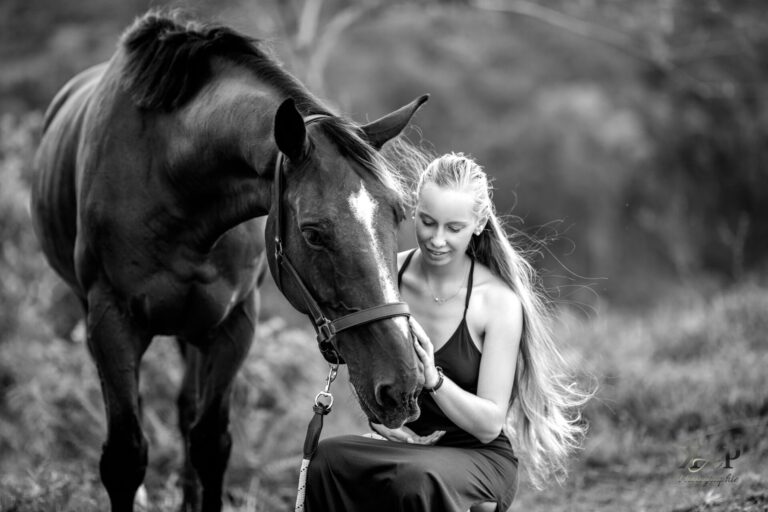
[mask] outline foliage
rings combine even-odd
[[[569,286],[583,282],[550,257],[539,262],[562,292],[559,301],[612,306],[590,321],[564,310],[559,338],[569,346],[569,357],[598,376],[602,390],[586,411],[592,434],[566,488],[538,496],[523,486],[518,507],[570,510],[586,492],[587,511],[625,500],[628,508],[659,510],[743,510],[768,502],[762,458],[767,453],[768,403],[756,390],[766,389],[768,294],[764,281],[768,215],[765,180],[767,137],[765,3],[757,0],[638,2],[608,0],[547,2],[475,0],[471,2],[361,2],[364,8],[338,0],[278,3],[224,1],[213,6],[194,0],[182,4],[232,23],[240,30],[265,37],[294,72],[356,120],[372,119],[426,91],[433,97],[419,114],[414,135],[439,151],[458,150],[474,154],[495,179],[497,204],[502,214],[513,210],[525,223],[516,225],[546,241],[554,228],[558,236],[548,249],[577,274],[600,278],[593,287],[602,299],[584,296],[589,288]],[[79,334],[77,307],[43,259],[31,228],[27,209],[32,162],[45,106],[59,87],[76,72],[109,56],[120,32],[149,3],[25,1],[13,0],[0,4],[0,110],[19,114],[0,116],[0,451],[0,510],[98,510],[107,507],[96,469],[105,427],[98,380]],[[265,313],[254,349],[236,384],[232,426],[236,447],[228,477],[231,509],[268,511],[288,508],[293,497],[298,455],[312,397],[325,371],[307,332],[286,326],[298,322],[270,284],[264,292]],[[175,474],[182,458],[173,405],[183,369],[172,341],[157,339],[143,363],[144,425],[151,444],[147,484],[149,509],[174,510],[181,500]],[[744,480],[732,489],[679,495],[663,480],[692,449],[715,455],[738,446],[747,448],[739,463]],[[348,390],[341,393],[325,434],[359,431],[365,425]],[[280,17],[300,4],[322,6],[313,43],[307,19],[298,8],[284,24]],[[436,10],[431,3],[453,3]]]
[[[768,287],[754,283],[706,299],[685,294],[638,318],[610,310],[588,323],[572,315],[562,313],[558,336],[566,348],[566,357],[600,378],[601,389],[586,411],[591,433],[583,454],[573,463],[572,476],[565,488],[538,494],[522,483],[521,502],[563,510],[570,492],[587,493],[593,506],[605,492],[611,502],[635,496],[650,503],[647,508],[669,510],[689,499],[672,493],[676,487],[668,482],[691,450],[713,457],[738,446],[744,451],[736,466],[743,482],[727,491],[744,497],[765,495],[768,489],[752,485],[766,477],[761,460],[767,454],[768,404],[758,390],[766,388],[765,366],[768,356],[763,334],[768,323]],[[0,374],[10,376],[11,385],[5,388],[0,408],[0,451],[7,455],[0,462],[0,510],[92,510],[105,507],[106,498],[96,472],[104,428],[101,398],[95,371],[83,344],[49,336],[44,324],[25,328],[27,338],[14,338],[0,346]],[[235,448],[228,478],[228,501],[233,510],[277,511],[287,509],[293,499],[301,441],[310,413],[309,404],[321,381],[324,366],[306,330],[289,329],[276,317],[259,325],[256,343],[235,387],[232,420]],[[181,365],[173,341],[158,337],[143,361],[144,429],[150,441],[150,466],[145,486],[150,510],[174,510],[181,501],[176,474],[181,462],[180,440],[175,427],[175,396],[181,377]],[[343,384],[334,387],[338,405],[328,419],[338,421],[323,434],[362,432],[357,406],[345,394]],[[606,490],[590,480],[602,481],[611,475],[623,475]],[[689,495],[693,503],[703,503],[705,493]],[[666,501],[652,500],[657,490]],[[626,498],[615,493],[625,485]]]
[[[569,346],[582,357],[584,366],[598,376],[602,389],[584,413],[592,428],[586,456],[586,463],[599,466],[619,464],[628,457],[645,458],[650,465],[661,459],[668,470],[685,458],[684,452],[694,446],[712,452],[740,448],[751,453],[755,463],[768,452],[765,434],[768,429],[768,398],[758,390],[768,389],[768,374],[764,371],[768,360],[768,346],[765,342],[765,330],[768,325],[768,289],[763,285],[747,284],[727,292],[714,294],[709,300],[691,293],[667,299],[654,311],[640,317],[623,313],[604,315],[587,325],[565,319],[564,326]]]
[[[45,300],[56,279],[44,259],[32,229],[28,212],[31,162],[41,123],[41,117],[37,114],[29,114],[19,118],[7,114],[0,117],[0,213],[0,305],[0,344],[22,324],[34,320],[33,306]]]
[[[379,115],[425,91],[433,97],[416,119],[425,140],[439,151],[458,150],[474,154],[494,178],[499,212],[512,211],[525,222],[518,227],[543,240],[562,263],[548,255],[538,264],[550,274],[549,285],[570,291],[570,286],[608,277],[595,288],[604,296],[632,305],[652,300],[655,288],[669,282],[686,283],[703,271],[730,282],[753,270],[763,271],[768,212],[765,188],[767,117],[763,89],[768,78],[761,60],[768,42],[763,3],[752,1],[700,3],[696,0],[642,3],[628,1],[551,2],[476,0],[472,2],[308,0],[301,2],[243,4],[228,1],[214,7],[198,0],[187,0],[178,5],[220,19],[243,31],[265,38],[293,72],[359,122]],[[33,6],[47,4],[44,15],[15,1],[3,7],[20,19],[13,25],[30,27],[23,33],[7,31],[0,41],[6,72],[0,74],[1,108],[17,111],[44,108],[57,89],[74,73],[109,56],[122,29],[147,6],[139,4],[106,10],[89,0],[79,0],[66,8],[37,0]],[[591,296],[578,291],[570,300],[593,305]]]
[[[645,304],[665,282],[689,284],[704,272],[732,282],[751,270],[762,271],[768,198],[764,197],[766,146],[759,142],[768,136],[763,89],[768,78],[757,56],[768,42],[768,31],[760,20],[760,3],[710,3],[705,9],[686,1],[670,2],[668,9],[654,3],[608,2],[561,2],[558,11],[539,2],[496,2],[476,1],[478,5],[494,4],[509,15],[504,17],[464,8],[438,10],[394,9],[373,20],[365,20],[346,32],[335,49],[356,48],[356,52],[328,62],[327,90],[351,111],[384,110],[384,105],[402,102],[415,92],[430,91],[433,98],[416,120],[439,152],[458,149],[475,155],[496,180],[495,199],[501,213],[513,208],[528,233],[553,242],[549,247],[575,275],[549,255],[540,264],[551,274],[550,286],[565,286],[608,278],[595,288],[604,296],[628,304]],[[372,101],[369,89],[355,89],[354,83],[387,84]],[[387,53],[380,55],[381,41],[387,41]],[[582,294],[575,301],[594,303]]]

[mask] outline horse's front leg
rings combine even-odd
[[[185,361],[185,370],[182,385],[177,399],[178,423],[184,445],[184,464],[182,469],[181,480],[183,492],[183,500],[180,512],[198,512],[200,507],[201,487],[191,460],[189,447],[190,432],[197,415],[197,404],[198,398],[197,381],[199,373],[200,354],[197,348],[178,337],[178,342],[181,353]]]
[[[232,385],[237,372],[244,362],[253,340],[255,329],[258,292],[254,291],[251,295],[233,310],[228,318],[213,332],[209,338],[198,345],[201,350],[201,360],[199,366],[200,401],[197,408],[198,416],[190,432],[189,439],[189,454],[203,489],[202,512],[219,512],[222,506],[223,478],[229,459],[232,444],[229,429],[229,413]]]
[[[132,511],[135,493],[143,481],[147,464],[147,441],[141,429],[138,387],[139,362],[151,339],[150,335],[135,326],[128,315],[120,309],[112,296],[100,285],[88,293],[87,329],[89,349],[98,369],[107,416],[107,439],[103,447],[100,465],[101,479],[109,495],[112,512]]]

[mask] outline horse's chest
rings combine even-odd
[[[156,334],[181,335],[188,337],[201,336],[222,322],[243,299],[249,294],[255,283],[255,274],[245,275],[241,272],[236,275],[237,279],[213,265],[207,264],[184,269],[184,272],[170,270],[158,272],[145,277],[129,294],[128,305],[131,315],[140,323],[145,325]]]
[[[137,322],[145,325],[155,334],[195,336],[202,335],[222,322],[244,297],[244,290],[221,280],[205,284],[196,283],[182,284],[166,277],[156,277],[131,294],[128,301],[130,312]]]

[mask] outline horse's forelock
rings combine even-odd
[[[407,191],[410,180],[410,174],[406,169],[397,169],[397,162],[390,161],[363,139],[357,126],[339,117],[333,116],[322,120],[320,124],[324,132],[336,146],[342,155],[352,160],[362,169],[368,173],[387,190],[394,200],[393,206],[397,215],[397,221],[402,220],[410,203],[410,197]]]

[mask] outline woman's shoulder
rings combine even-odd
[[[402,269],[403,266],[411,253],[415,252],[416,249],[411,248],[404,251],[399,252],[397,255],[397,266],[398,270]]]
[[[414,249],[407,249],[409,250],[402,251],[397,254],[397,265],[398,269],[400,269],[408,256],[413,250]]]
[[[509,313],[510,310],[519,310],[521,306],[520,298],[514,290],[498,276],[491,271],[489,267],[482,263],[476,261],[475,265],[473,289],[473,298],[476,293],[478,300],[482,302],[482,309],[488,313],[489,317],[493,317],[499,312],[505,312]]]

